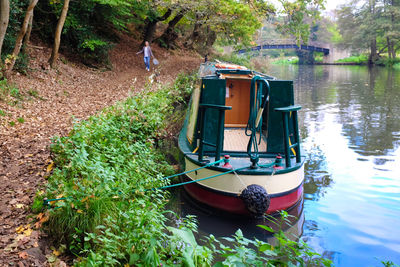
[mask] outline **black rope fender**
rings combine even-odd
[[[254,184],[252,184],[248,186],[241,192],[240,196],[249,212],[257,217],[261,217],[268,209],[270,204],[270,197],[264,187]]]

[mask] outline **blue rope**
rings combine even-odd
[[[180,186],[193,183],[210,179],[230,173],[248,168],[247,166],[235,169],[230,170],[223,173],[221,173],[207,177],[199,179],[175,184],[156,188],[147,189],[141,192],[146,192],[148,191],[166,189]],[[49,199],[44,199],[43,201],[45,206],[50,207],[51,207],[50,203],[50,202],[57,201],[65,200],[73,197],[61,197],[63,198]],[[178,174],[174,175],[176,176],[195,171],[217,163],[220,163],[224,159],[215,162],[211,163],[210,163],[202,167],[198,168]],[[259,165],[259,167],[264,168],[269,168],[273,166],[274,166],[275,162],[270,163],[262,165]],[[51,208],[57,209],[62,207],[53,207]],[[166,179],[169,177],[165,177],[161,179]]]
[[[260,109],[265,107],[266,102],[268,101],[269,91],[269,84],[266,80],[259,76],[254,76],[251,81],[250,94],[250,112],[248,122],[245,130],[245,134],[250,137],[247,147],[247,152],[254,167],[258,163],[259,159],[258,146],[261,142],[262,134],[261,135],[262,127],[262,123],[259,123],[259,125],[255,125],[256,123],[257,114]],[[264,103],[262,100],[264,86],[265,84],[265,98]],[[257,131],[260,135],[260,139],[257,143]],[[256,90],[256,84],[258,84],[257,91]]]
[[[180,186],[197,182],[213,178],[227,174],[233,172],[248,168],[247,166],[245,167],[244,167],[227,171],[227,172],[222,173],[207,177],[196,180],[189,181],[185,182],[183,182],[176,184],[165,186],[156,188],[148,189],[146,191],[162,189],[165,189]]]
[[[171,179],[171,178],[186,174],[192,172],[205,168],[209,167],[216,164],[220,163],[224,161],[224,159],[223,159],[213,162],[201,167],[188,171],[187,171],[180,173],[165,177],[164,177],[159,180],[164,180]]]

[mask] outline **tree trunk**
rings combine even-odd
[[[156,32],[156,27],[158,22],[166,20],[171,15],[172,11],[171,9],[168,9],[163,16],[154,18],[155,19],[149,19],[149,17],[146,21],[146,27],[143,36],[143,40],[141,46],[143,46],[146,40],[147,41],[150,43],[153,41],[155,30]]]
[[[368,61],[369,66],[370,65],[374,65],[377,59],[376,41],[375,37],[372,41],[371,39],[370,48],[370,53]]]
[[[30,18],[33,14],[34,7],[35,7],[38,1],[39,0],[32,0],[27,9],[25,17],[22,25],[17,37],[14,49],[12,54],[11,59],[7,66],[5,73],[5,77],[9,77],[10,74],[15,64],[15,62],[17,58],[21,48],[23,39],[27,31],[28,26],[30,19]]]
[[[161,46],[166,46],[164,47],[170,48],[172,43],[176,40],[178,36],[175,31],[174,29],[176,25],[185,15],[185,11],[183,10],[181,10],[181,11],[177,13],[173,19],[168,23],[168,27],[167,28],[161,36],[157,40]]]
[[[58,53],[60,44],[60,40],[63,26],[67,15],[70,0],[64,0],[64,3],[62,11],[59,19],[57,25],[55,33],[54,43],[51,56],[49,60],[50,66],[52,68],[53,68],[58,58]]]
[[[386,41],[388,49],[389,60],[390,59],[395,59],[391,56],[393,56],[394,44],[390,38],[388,37],[386,37]]]
[[[8,26],[9,18],[10,7],[9,0],[0,0],[0,57],[1,55],[2,47],[4,39],[6,32]]]
[[[27,50],[26,50],[29,43],[32,29],[33,19],[33,14],[34,16],[33,12],[30,18],[27,31],[24,38],[23,45],[23,53],[26,53]],[[32,3],[33,0],[31,0]]]
[[[195,22],[193,30],[191,34],[185,43],[185,47],[192,49],[195,42],[197,42],[200,36],[200,31],[201,27],[203,24],[203,22],[199,22],[201,18],[196,13],[196,22]]]
[[[212,47],[215,42],[217,38],[216,32],[212,30],[210,26],[207,27],[207,32],[208,32],[207,34],[206,47],[210,48],[211,47]]]

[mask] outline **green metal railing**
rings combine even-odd
[[[301,106],[297,105],[293,105],[291,106],[283,107],[279,108],[275,108],[274,110],[282,113],[283,128],[284,140],[284,146],[285,152],[284,150],[286,165],[286,167],[291,167],[290,152],[291,149],[294,149],[295,153],[294,152],[296,159],[296,163],[300,163],[301,161],[300,146],[298,124],[297,111],[301,109]],[[290,119],[293,127],[293,131],[294,141],[291,145],[290,138],[289,127]]]
[[[215,161],[220,160],[221,154],[223,147],[223,141],[224,123],[225,111],[233,108],[229,106],[218,105],[212,104],[199,104],[200,114],[200,134],[198,158],[200,162],[203,161],[204,153],[204,144],[216,148],[215,153]],[[205,120],[206,116],[205,116],[207,109],[215,109],[219,111],[218,120],[218,124],[217,137],[216,144],[209,143],[204,140],[205,136],[205,128],[204,130]]]

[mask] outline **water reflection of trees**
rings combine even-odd
[[[325,155],[319,146],[313,146],[310,151],[307,151],[307,155],[308,159],[306,160],[305,167],[304,195],[304,198],[310,200],[318,200],[325,195],[328,187],[331,186],[333,180],[332,179],[331,175],[328,171]]]
[[[363,156],[374,155],[385,155],[399,145],[399,138],[392,133],[400,131],[400,84],[395,83],[400,81],[400,72],[389,69],[377,68],[365,69],[365,75],[369,78],[367,82],[360,82],[359,77],[355,77],[351,76],[351,85],[347,89],[338,91],[338,102],[340,110],[340,120],[343,130],[343,134],[349,138],[350,147]]]
[[[316,66],[300,68],[295,75],[296,101],[308,110],[306,117],[300,115],[300,125],[304,125],[302,136],[307,137],[307,129],[309,121],[316,122],[321,125],[325,119],[326,113],[325,109],[332,105],[336,106],[338,110],[337,120],[342,126],[342,134],[349,139],[349,147],[364,156],[373,155],[385,155],[400,145],[399,136],[392,133],[400,131],[400,72],[392,69],[376,67],[372,68],[353,66]]]

